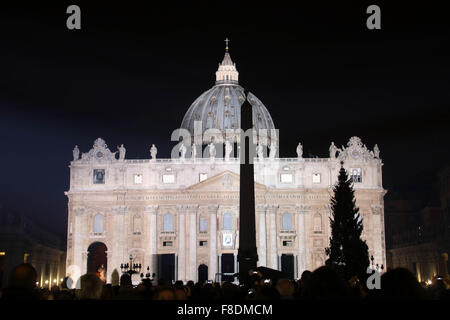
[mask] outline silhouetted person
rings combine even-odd
[[[340,276],[337,272],[326,266],[322,266],[314,271],[306,283],[302,293],[302,297],[306,299],[324,300],[335,299],[349,299],[349,288],[347,284]]]
[[[80,288],[77,293],[78,300],[100,300],[102,295],[104,282],[95,274],[86,274],[80,277]]]
[[[58,294],[53,298],[56,300],[72,300],[74,299],[74,295],[72,291],[72,290],[69,289],[67,284],[69,277],[65,277],[62,282],[61,285],[61,289]]]
[[[419,283],[415,277],[408,269],[402,268],[397,268],[392,270],[391,270],[382,275],[381,280],[381,297],[384,299],[425,299],[426,295],[425,291]]]
[[[2,300],[39,300],[40,296],[36,286],[37,273],[33,266],[29,264],[22,264],[15,267],[11,272],[8,282],[8,286],[3,291]]]
[[[276,289],[280,295],[280,299],[285,300],[293,299],[293,297],[295,289],[293,285],[289,279],[281,279],[277,282]]]
[[[131,277],[128,273],[124,273],[120,278],[120,288],[115,299],[122,300],[127,300],[134,299],[133,288],[132,284]]]
[[[175,297],[175,292],[172,288],[166,287],[162,287],[164,288],[160,288],[156,293],[153,299],[156,300],[175,300],[176,296]]]

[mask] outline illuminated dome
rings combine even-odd
[[[216,73],[216,82],[214,86],[199,96],[192,104],[186,113],[180,127],[189,130],[192,136],[194,135],[194,125],[198,125],[201,121],[202,134],[209,129],[218,129],[223,137],[232,130],[240,128],[240,110],[245,98],[244,89],[238,83],[238,73],[235,63],[232,62],[227,46],[224,58]],[[269,112],[262,102],[252,93],[248,93],[247,99],[253,108],[253,123],[259,134],[263,136],[260,129],[267,129],[267,138],[267,142],[262,144],[270,144],[270,140],[274,138],[275,132],[271,132],[275,127]],[[209,134],[216,137],[215,142],[223,141],[214,134]],[[202,143],[207,143],[210,141],[205,141]]]

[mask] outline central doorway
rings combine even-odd
[[[233,282],[234,278],[231,274],[235,274],[234,263],[234,254],[230,253],[226,253],[228,254],[222,254],[221,257],[221,270],[222,276],[221,280],[224,281]],[[225,273],[229,274],[231,275],[224,275]]]
[[[158,257],[158,275],[159,279],[162,279],[170,283],[175,280],[175,254],[159,254]]]
[[[294,255],[292,254],[282,254],[281,259],[281,271],[285,273],[289,278],[289,279],[293,279],[294,277]]]
[[[198,268],[198,282],[201,283],[202,283],[208,280],[208,266],[204,264],[201,264]]]

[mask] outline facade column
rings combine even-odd
[[[84,214],[85,210],[84,207],[77,207],[73,209],[73,219],[72,242],[72,255],[71,264],[67,264],[66,269],[66,273],[71,275],[74,285],[78,282],[79,277],[84,274],[83,271],[83,252],[87,250],[87,247],[83,248],[84,244],[84,240],[89,236],[85,234],[87,225]],[[41,285],[43,285],[43,277],[45,266],[41,268]],[[87,265],[84,265],[85,270]]]
[[[120,264],[128,260],[126,236],[128,231],[125,227],[125,216],[128,211],[128,207],[124,206],[115,206],[112,208],[113,214],[113,220],[114,222],[113,227],[114,241],[112,244],[112,248],[108,248],[107,261],[107,282],[111,282],[111,276],[115,268],[120,276]]]
[[[177,279],[186,282],[186,222],[187,206],[179,206],[178,209],[179,224],[178,243],[178,275]]]
[[[307,269],[307,245],[305,225],[305,216],[309,207],[301,205],[296,206],[297,223],[296,230],[297,228],[298,250],[298,256],[297,277],[300,278],[302,273]]]
[[[256,208],[256,213],[258,217],[258,234],[259,232],[258,241],[258,246],[257,244],[258,252],[258,266],[266,266],[267,264],[267,248],[266,244],[267,240],[266,235],[266,205],[257,205]]]
[[[189,255],[190,275],[191,273],[190,280],[196,282],[198,273],[197,270],[197,245],[198,247],[197,240],[197,210],[198,206],[192,206],[190,212],[190,246],[189,250],[190,257]]]
[[[193,280],[191,281],[197,282],[197,273],[198,275],[197,268],[197,212],[198,206],[194,205],[188,207],[189,221],[189,259],[188,257],[189,275],[188,280]]]
[[[383,255],[382,234],[382,206],[372,206],[372,224],[373,250],[374,254],[373,255],[375,260],[379,265],[383,264],[386,265],[385,260]]]
[[[282,266],[281,255],[277,255],[278,257],[277,270],[281,271],[282,270]]]
[[[301,278],[298,275],[298,258],[296,254],[294,254],[294,279],[296,279]]]
[[[273,269],[277,269],[278,265],[277,256],[278,252],[277,247],[277,238],[276,240],[277,235],[276,218],[276,213],[279,205],[269,205],[267,208],[266,218],[266,225],[269,232],[269,240],[268,255],[268,259],[267,263],[268,267]]]
[[[221,261],[222,255],[220,255],[222,254],[218,255],[218,272],[221,273],[222,273],[222,268]],[[219,283],[221,283],[222,279],[222,275],[219,275],[218,280]],[[215,282],[215,279],[214,280]]]
[[[208,210],[210,221],[210,251],[208,271],[209,275],[208,276],[209,279],[215,281],[215,276],[217,272],[217,232],[218,234],[217,227],[217,213],[218,205],[208,205]]]
[[[148,249],[145,257],[147,264],[150,268],[150,272],[151,274],[155,273],[155,279],[158,279],[157,260],[157,215],[158,205],[151,205],[149,206],[145,206],[144,210],[144,214],[146,215],[149,222],[147,226],[148,234]]]

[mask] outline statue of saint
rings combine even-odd
[[[375,158],[379,158],[380,154],[380,151],[377,145],[378,144],[375,144],[374,148],[373,152],[374,150],[374,156]]]
[[[191,147],[192,158],[194,162],[196,160],[197,150],[195,143],[193,143]]]
[[[256,150],[259,161],[262,161],[264,157],[263,150],[263,146],[260,144],[258,144],[256,148]]]
[[[76,145],[73,150],[73,160],[75,161],[79,160],[79,156],[80,152],[78,146]]]
[[[336,159],[336,153],[339,149],[335,146],[334,142],[331,142],[331,144],[329,148],[330,158],[332,159]]]
[[[182,143],[179,149],[180,154],[181,153],[180,158],[183,162],[184,161],[186,152],[187,150],[186,146],[183,144]]]
[[[156,160],[157,150],[156,146],[153,143],[152,146],[150,150],[151,155],[151,159],[154,161]]]
[[[270,145],[270,150],[269,157],[272,161],[274,159],[277,151],[276,141],[272,141]]]
[[[299,143],[296,150],[298,158],[298,159],[302,159],[303,157],[303,147],[301,143],[299,141]]]
[[[211,160],[212,159],[214,159],[216,154],[216,150],[215,146],[213,142],[212,142],[208,145],[209,149],[209,152]]]
[[[232,147],[231,143],[227,140],[226,139],[225,146],[225,159],[227,162],[230,158],[230,156],[232,151]]]
[[[116,148],[119,150],[119,160],[123,161],[125,157],[126,150],[123,144],[119,147]]]

